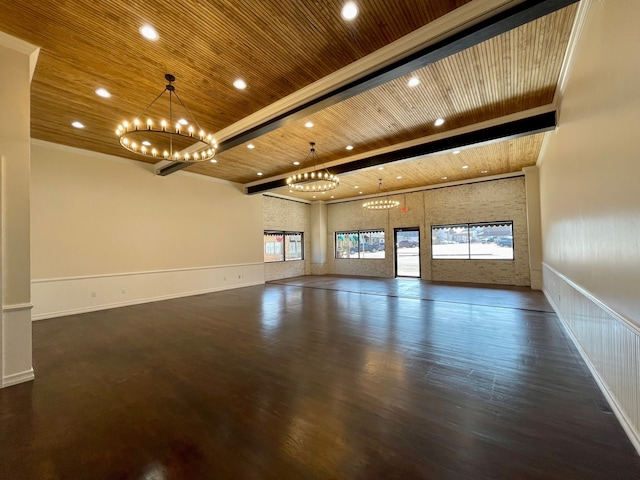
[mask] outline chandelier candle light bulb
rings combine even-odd
[[[168,82],[164,90],[143,111],[141,115],[130,123],[125,121],[118,125],[116,132],[121,146],[131,152],[136,154],[154,158],[158,157],[159,151],[163,152],[163,159],[193,163],[212,159],[215,155],[217,145],[211,134],[206,133],[193,118],[189,110],[179,97],[172,83],[176,80],[172,74],[166,74],[165,78]],[[145,127],[140,128],[140,118],[165,94],[165,92],[169,92],[169,103],[168,107],[169,121],[147,118]],[[186,119],[181,118],[176,122],[173,131],[169,126],[175,121],[173,117],[173,96],[181,107],[189,114],[192,125]],[[148,138],[140,148],[134,139],[140,141],[140,135],[143,131]],[[187,132],[182,133],[180,128],[185,125],[189,125]],[[154,124],[160,126],[154,128]]]
[[[322,192],[332,190],[338,187],[339,183],[339,179],[337,175],[330,174],[323,165],[321,169],[316,168],[317,158],[315,151],[315,143],[310,141],[310,152],[305,160],[311,158],[314,162],[314,170],[310,172],[298,173],[287,178],[286,182],[290,192]]]
[[[380,177],[379,181],[377,194],[375,199],[365,202],[362,206],[367,209],[371,210],[386,209],[396,208],[400,205],[399,201],[388,198],[380,199],[379,196],[382,191],[382,180]]]

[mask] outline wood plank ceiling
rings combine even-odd
[[[455,15],[486,0],[378,0],[360,3],[360,14],[354,22],[345,22],[340,15],[342,0],[237,1],[155,1],[47,2],[40,0],[29,2],[10,2],[3,6],[0,30],[42,48],[32,84],[32,137],[65,145],[140,160],[120,147],[114,134],[116,124],[139,113],[164,88],[166,72],[177,75],[176,88],[199,123],[216,133],[424,26]],[[260,179],[279,178],[296,171],[293,161],[304,161],[311,141],[315,141],[319,160],[335,165],[379,149],[391,149],[403,142],[433,136],[552,103],[577,7],[571,5],[406,75],[283,126],[251,141],[255,148],[247,149],[248,142],[216,155],[217,163],[199,163],[186,170],[244,184]],[[330,193],[336,200],[375,193],[379,176],[388,191],[517,171],[535,163],[543,137],[539,134],[466,149],[455,155],[450,152],[342,175],[342,186]],[[159,31],[160,39],[154,43],[141,37],[138,28],[148,22]],[[249,84],[246,90],[236,90],[231,83],[240,76]],[[101,86],[112,92],[111,99],[100,98],[93,92]],[[420,79],[420,85],[411,89],[406,83],[412,75]],[[81,131],[70,126],[75,119],[86,125]],[[441,128],[433,125],[435,118],[446,119]],[[300,198],[312,200],[311,194],[295,194]]]

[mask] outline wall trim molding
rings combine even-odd
[[[2,307],[2,311],[4,312],[8,312],[25,310],[29,310],[33,308],[33,304],[31,303],[22,303],[20,304],[3,305]]]
[[[634,430],[633,424],[622,409],[613,393],[602,378],[576,336],[569,326],[568,322],[560,311],[552,296],[544,286],[543,293],[551,305],[559,319],[563,329],[573,343],[592,375],[597,385],[611,407],[616,417],[636,450],[640,455],[640,434]],[[555,273],[557,272],[546,264],[544,265]],[[575,283],[566,282],[574,288]],[[565,281],[565,276],[560,277]],[[599,301],[598,306],[603,305]],[[591,300],[592,296],[586,298]],[[578,293],[585,291],[583,290]]]
[[[149,275],[156,274],[203,270],[229,268],[246,267],[264,265],[264,262],[252,262],[250,263],[246,263],[222,265],[205,266],[195,267],[189,267],[170,269],[153,270],[134,272],[122,272],[103,274],[98,274],[77,276],[61,277],[54,278],[32,279],[31,284],[59,281],[68,281],[101,278],[108,278],[124,276]]]
[[[1,387],[3,388],[34,380],[34,376],[35,377],[33,368],[26,371],[8,375],[2,378],[2,383]]]
[[[616,319],[624,326],[632,331],[636,335],[640,336],[640,326],[636,325],[633,321],[613,309],[600,300],[587,290],[568,278],[563,274],[545,262],[542,262],[543,268],[546,268],[564,281],[569,285],[612,317]]]

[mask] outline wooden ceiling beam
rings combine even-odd
[[[336,88],[318,97],[294,107],[279,115],[224,140],[218,144],[218,153],[222,152],[247,142],[307,116],[374,88],[469,48],[575,3],[580,0],[526,0],[521,3],[426,47],[395,61],[356,80]],[[175,162],[157,170],[158,175],[165,176],[187,167],[190,164],[183,162]]]
[[[381,165],[424,156],[465,147],[530,135],[547,131],[554,129],[557,124],[557,115],[555,110],[527,117],[437,140],[407,147],[337,165],[331,167],[331,173],[339,175]],[[258,194],[287,186],[285,177],[252,185],[246,188],[246,194]]]

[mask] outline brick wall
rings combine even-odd
[[[511,178],[425,190],[394,197],[409,208],[404,214],[399,208],[386,211],[370,211],[362,208],[362,200],[328,205],[328,243],[331,257],[335,249],[334,235],[335,231],[384,228],[385,232],[386,254],[384,259],[334,259],[331,273],[349,275],[362,275],[388,277],[394,277],[393,228],[419,227],[421,247],[421,278],[436,281],[454,281],[528,286],[530,282],[525,187],[524,177]],[[514,260],[431,260],[431,225],[480,222],[495,220],[513,220]]]
[[[264,230],[295,231],[303,231],[304,249],[304,260],[283,262],[265,263],[265,281],[287,278],[310,274],[310,243],[309,204],[264,195],[263,218]]]

